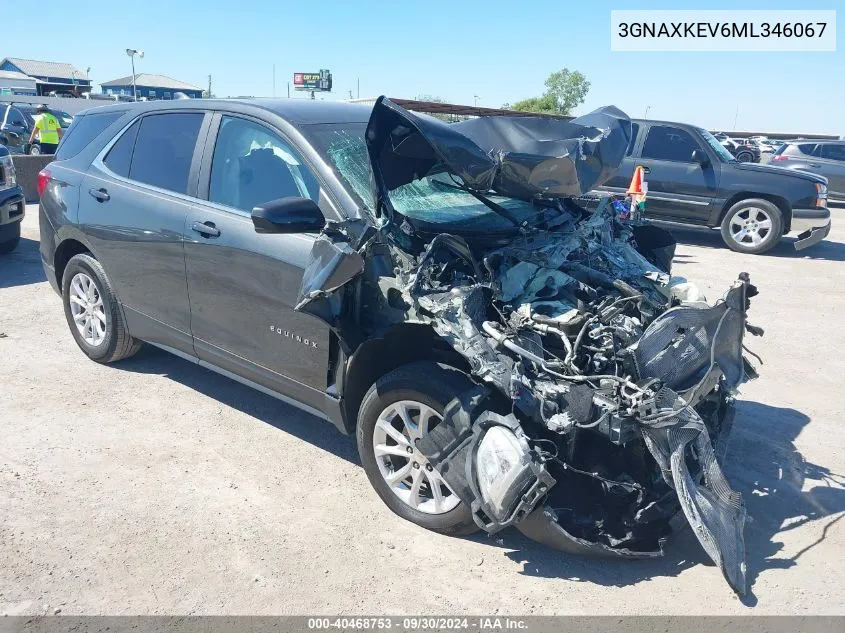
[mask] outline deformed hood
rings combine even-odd
[[[623,112],[610,105],[569,121],[554,118],[505,116],[484,117],[453,124],[410,112],[382,96],[376,102],[367,127],[366,140],[374,178],[374,196],[380,207],[390,204],[388,192],[425,176],[446,172],[454,175],[469,189],[479,193],[494,192],[501,195],[529,201],[539,197],[572,197],[582,195],[606,181],[615,171],[623,159],[631,137],[631,121]]]

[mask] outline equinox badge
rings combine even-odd
[[[315,349],[317,348],[317,342],[296,334],[288,330],[284,330],[271,324],[270,327],[270,331],[290,339],[298,343],[300,343]]]

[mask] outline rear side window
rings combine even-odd
[[[845,161],[845,145],[833,144],[821,144],[820,147],[821,152],[820,153],[822,158],[840,161]]]
[[[186,194],[192,159],[203,117],[203,113],[169,113],[147,116],[141,119],[133,151],[129,174],[130,179],[178,193]]]
[[[816,148],[818,144],[812,143],[808,144],[798,144],[797,146],[802,153],[809,155],[813,155]]]
[[[76,118],[63,136],[56,153],[56,160],[62,160],[72,158],[78,154],[92,141],[109,126],[122,116],[124,112],[110,112],[99,114],[91,114]]]
[[[128,177],[131,163],[132,155],[140,122],[136,121],[125,131],[109,151],[104,160],[105,165],[116,174],[124,177]]]
[[[654,126],[649,129],[642,151],[642,158],[673,161],[690,162],[693,150],[699,149],[699,145],[688,132],[678,128],[663,126]]]

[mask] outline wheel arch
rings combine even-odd
[[[750,191],[743,191],[734,194],[726,200],[721,210],[718,218],[717,225],[721,225],[730,208],[739,201],[746,199],[758,198],[766,200],[774,204],[781,212],[783,218],[784,234],[788,232],[791,228],[792,211],[789,203],[786,198],[774,194],[762,193]]]
[[[74,237],[69,237],[60,242],[56,248],[54,254],[54,267],[57,283],[60,293],[62,292],[62,280],[65,268],[72,257],[79,254],[86,253],[97,259],[88,246]]]
[[[347,362],[343,384],[342,407],[344,423],[347,432],[353,433],[357,424],[358,410],[367,391],[380,377],[401,366],[422,360],[429,360],[448,365],[469,374],[470,370],[469,363],[443,340],[428,323],[403,323],[393,327],[379,337],[368,339],[357,348]]]

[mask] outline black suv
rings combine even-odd
[[[667,231],[623,217],[607,196],[592,213],[574,201],[611,176],[631,143],[632,121],[613,107],[567,122],[546,118],[492,117],[451,124],[408,112],[382,97],[373,106],[294,100],[193,100],[105,106],[79,115],[39,179],[41,255],[48,279],[61,296],[69,329],[84,354],[101,363],[128,358],[145,341],[284,400],[356,435],[361,462],[377,493],[395,513],[424,527],[453,535],[515,526],[533,538],[568,551],[627,558],[659,555],[673,516],[683,511],[735,590],[744,592],[743,505],[721,474],[714,446],[727,438],[735,388],[755,373],[741,352],[749,297],[757,292],[743,273],[721,301],[708,305],[693,284],[669,274],[675,245]]]
[[[11,155],[5,146],[0,145],[0,254],[5,254],[14,250],[18,245],[21,234],[21,223],[24,217],[25,209],[25,202],[22,188],[17,184],[15,168]]]
[[[815,174],[772,166],[737,161],[714,136],[702,128],[685,124],[650,120],[633,122],[634,133],[625,158],[617,171],[604,185],[602,190],[623,193],[627,190],[637,164],[649,168],[646,213],[650,218],[719,228],[727,246],[739,252],[762,253],[774,247],[785,233],[799,233],[795,249],[806,248],[819,242],[829,233],[831,219],[827,204],[828,184],[826,179]]]

